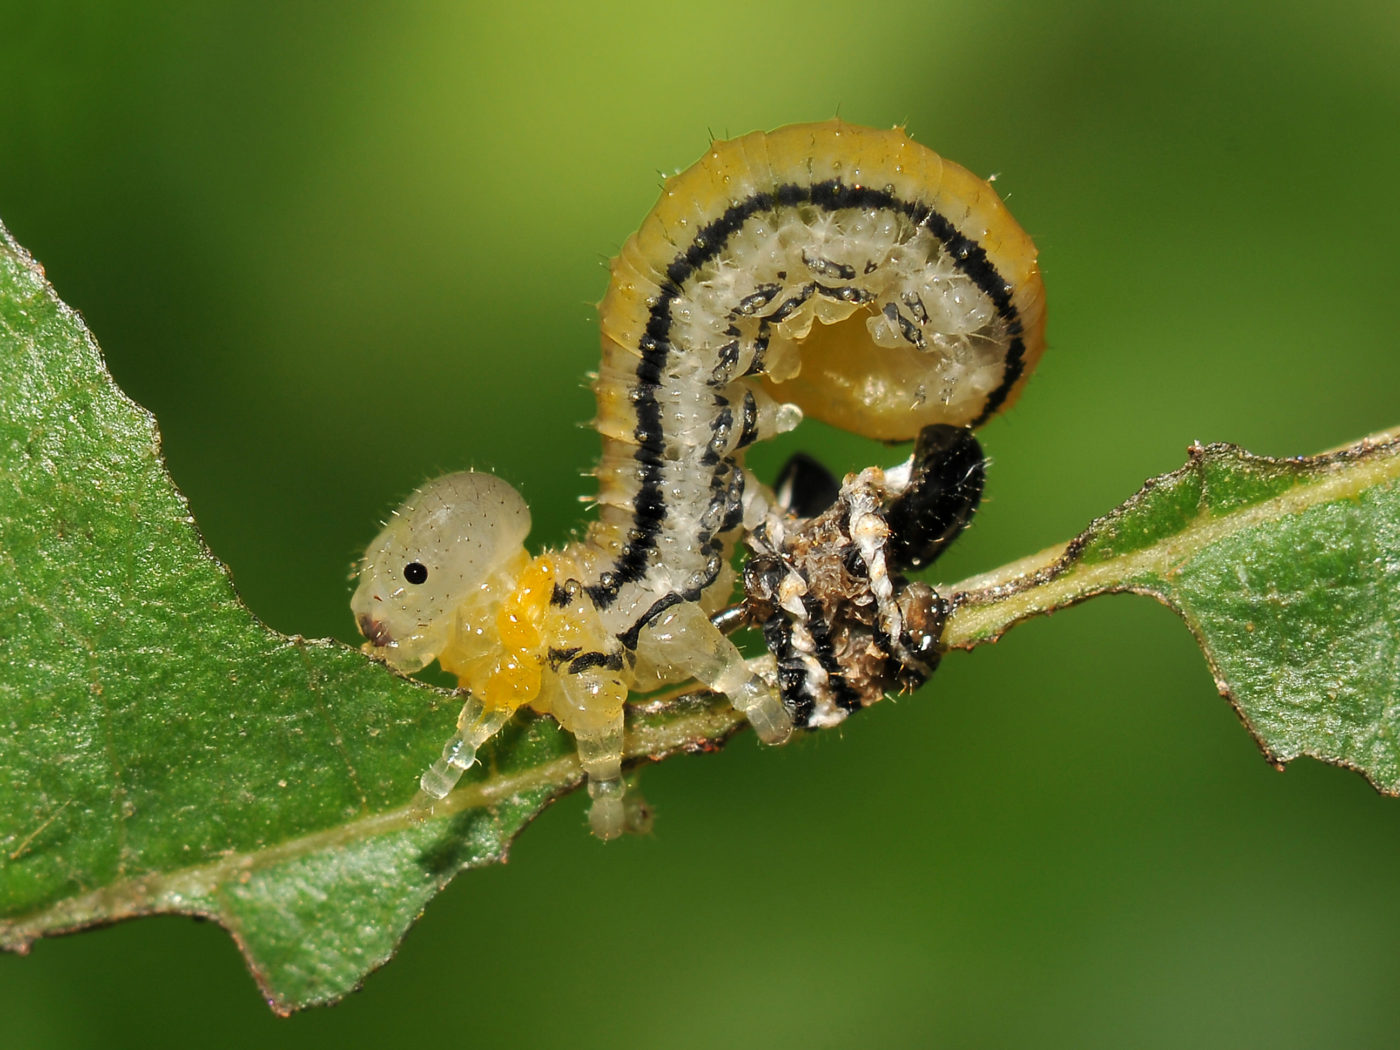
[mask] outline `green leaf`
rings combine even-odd
[[[38,937],[144,914],[179,913],[211,917],[232,932],[270,1004],[280,1013],[341,997],[387,959],[428,901],[460,871],[503,859],[515,834],[540,810],[582,780],[571,743],[548,718],[519,719],[483,752],[483,762],[445,802],[428,804],[416,782],[451,730],[458,702],[452,695],[397,676],[345,645],[277,635],[241,605],[225,572],[206,550],[163,465],[154,421],[115,387],[85,326],[44,281],[41,269],[0,229],[0,893],[0,947],[23,952]],[[1102,592],[1151,593],[1177,608],[1201,640],[1223,686],[1276,762],[1304,753],[1360,769],[1385,791],[1400,791],[1395,742],[1400,443],[1388,436],[1330,456],[1287,462],[1258,459],[1223,445],[1195,451],[1188,467],[1157,480],[1071,544],[961,585],[943,642],[964,649],[994,639],[1014,623]],[[626,751],[633,762],[716,748],[742,725],[721,698],[681,695],[629,706]]]
[[[41,268],[0,228],[0,632],[0,946],[22,952],[39,936],[161,911],[208,916],[232,932],[267,998],[279,1012],[340,997],[386,960],[425,905],[458,871],[503,859],[512,837],[545,805],[581,781],[571,742],[548,720],[523,721],[503,734],[464,788],[429,810],[416,796],[417,779],[451,731],[459,700],[388,672],[348,646],[279,635],[258,622],[240,603],[225,572],[204,547],[162,463],[154,420],[115,388],[87,329],[44,281]],[[680,701],[638,711],[629,744],[635,754],[659,755],[724,739],[738,722],[723,706]]]
[[[454,804],[448,818],[419,823],[410,808],[417,774],[454,718],[447,696],[387,673],[344,646],[281,636],[258,623],[238,601],[226,573],[203,548],[184,501],[164,471],[153,419],[116,390],[81,319],[57,299],[37,266],[7,235],[0,251],[0,738],[0,945],[22,951],[36,936],[140,914],[176,912],[214,917],[235,935],[266,994],[280,1009],[341,995],[388,957],[412,919],[458,869],[501,859],[514,832],[578,774],[539,781],[540,763],[572,763],[566,743],[545,722],[532,725],[512,749],[512,763],[472,806]]]
[[[944,634],[945,645],[964,648],[995,640],[1013,624],[1103,593],[1134,592],[1153,596],[1179,613],[1206,654],[1221,694],[1230,700],[1268,759],[1278,766],[1304,755],[1359,771],[1385,794],[1400,794],[1400,476],[1400,433],[1386,433],[1331,454],[1285,461],[1253,456],[1231,445],[1193,446],[1187,466],[1156,479],[1069,544],[959,585],[958,608]]]

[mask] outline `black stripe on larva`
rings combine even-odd
[[[980,245],[958,232],[947,218],[923,206],[916,206],[927,214],[919,221],[942,242],[953,257],[957,268],[967,275],[993,303],[999,317],[1005,321],[1010,339],[1001,383],[989,393],[982,411],[969,425],[974,428],[981,425],[999,409],[1024,371],[1025,346],[1022,337],[1023,331],[1019,316],[1011,302],[1012,289],[988,258],[985,251]]]
[[[563,607],[568,606],[571,602],[573,597],[568,590],[556,584],[551,591],[550,604],[553,607]]]
[[[726,495],[726,511],[718,531],[722,533],[727,532],[737,527],[741,523],[743,516],[743,499],[745,488],[745,475],[743,470],[733,469],[728,483]]]
[[[661,372],[664,362],[664,356],[652,354],[644,355],[637,367],[636,376],[642,384],[654,386],[659,385],[661,380]]]
[[[717,350],[717,362],[712,372],[711,383],[715,386],[722,386],[727,384],[738,361],[740,350],[740,341],[736,337]]]
[[[573,659],[581,651],[579,646],[562,649],[550,647],[547,651],[546,658],[550,666],[556,670],[564,663]]]
[[[665,610],[687,599],[677,594],[669,594],[655,602],[638,620],[627,632],[619,636],[619,640],[629,651],[637,648],[640,632],[657,618]]]
[[[815,290],[826,298],[851,303],[862,303],[874,298],[872,294],[863,290],[849,286],[827,286],[819,283],[814,285]]]
[[[809,256],[804,249],[801,254],[802,261],[811,272],[823,277],[847,280],[853,279],[856,275],[855,267],[817,256]]]
[[[927,310],[920,296],[912,292],[906,292],[901,295],[901,299],[909,309],[914,319],[921,325],[927,323],[928,319]]]
[[[751,216],[778,206],[809,205],[826,212],[855,208],[887,210],[901,213],[939,239],[957,267],[991,300],[1011,339],[1001,383],[989,394],[983,410],[971,425],[981,425],[1001,406],[1024,370],[1024,346],[1019,318],[1011,300],[1011,289],[979,244],[959,232],[947,218],[925,204],[899,199],[890,191],[831,180],[808,185],[785,184],[735,203],[697,233],[691,244],[667,266],[666,279],[651,306],[636,372],[637,449],[634,455],[641,467],[639,486],[633,500],[638,537],[588,592],[599,607],[610,607],[617,599],[623,585],[643,579],[666,513],[662,492],[664,471],[661,444],[661,406],[655,394],[671,351],[672,303],[699,268],[716,259]]]
[[[817,285],[808,285],[797,295],[793,296],[786,300],[774,311],[764,318],[769,325],[780,322],[808,301],[816,289]]]
[[[754,337],[754,350],[752,358],[744,374],[746,377],[760,374],[764,371],[766,354],[769,347],[771,336],[771,329],[765,320],[760,326],[758,334]]]
[[[750,316],[758,313],[760,309],[768,305],[779,293],[782,289],[781,284],[771,283],[764,285],[760,285],[755,292],[741,300],[735,313],[739,315]]]
[[[745,448],[757,438],[758,412],[757,403],[752,390],[745,390],[742,410],[742,429],[736,447]]]
[[[715,533],[722,531],[724,520],[727,516],[728,510],[727,476],[725,467],[732,471],[732,467],[729,463],[716,464],[716,468],[711,474],[708,486],[709,494],[708,504],[698,519],[699,530],[695,538],[697,546],[707,544]]]
[[[921,329],[912,321],[900,313],[895,303],[891,302],[885,305],[883,312],[884,316],[900,328],[902,339],[919,349],[924,349],[925,341]]]
[[[728,446],[734,420],[733,410],[727,403],[716,414],[711,426],[711,438],[701,458],[701,464],[707,467],[713,467],[720,461],[723,452]],[[745,425],[747,425],[747,401],[752,395],[746,393],[745,418]]]
[[[590,651],[577,656],[567,665],[567,673],[572,674],[578,674],[584,671],[599,667],[603,667],[614,670],[622,668],[621,653],[611,655],[596,651]]]

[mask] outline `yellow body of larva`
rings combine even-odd
[[[562,583],[579,575],[579,567],[563,552],[546,552],[530,560],[521,550],[508,567],[457,607],[452,633],[437,656],[442,669],[457,676],[461,687],[470,692],[489,716],[511,715],[524,705],[555,717],[576,732],[582,724],[606,723],[619,714],[633,680],[617,659],[617,666],[589,668],[593,672],[586,691],[591,702],[580,712],[561,690],[560,656],[551,667],[550,654],[601,652],[618,648],[585,598],[575,590],[567,602],[552,601]]]
[[[624,830],[621,779],[623,708],[629,689],[691,679],[728,696],[768,743],[785,740],[794,723],[772,680],[756,673],[708,616],[731,595],[733,545],[761,523],[769,539],[783,531],[782,513],[742,465],[745,446],[795,427],[804,413],[873,439],[910,440],[931,424],[975,427],[1014,400],[1044,349],[1044,296],[1034,247],[987,183],[909,139],[902,130],[879,131],[829,120],[715,143],[698,163],[665,183],[661,198],[613,263],[609,288],[600,306],[602,357],[594,386],[602,451],[597,467],[599,516],[581,541],[531,559],[522,546],[530,518],[520,496],[489,475],[453,474],[420,488],[370,547],[352,605],[372,651],[410,672],[436,657],[471,694],[443,756],[422,778],[424,791],[442,798],[474,760],[475,750],[523,704],[554,715],[577,738],[593,801],[594,832],[609,838]],[[898,638],[900,618],[873,534],[864,534],[869,577],[888,636]],[[810,682],[793,687],[820,689],[833,654],[812,652]]]
[[[834,180],[891,191],[900,200],[917,201],[948,217],[960,234],[979,245],[1006,285],[1021,322],[1024,349],[1019,376],[992,411],[1000,411],[1014,402],[1044,351],[1045,301],[1035,245],[1011,215],[989,183],[911,139],[902,128],[879,130],[833,120],[750,134],[715,144],[696,164],[665,181],[659,201],[612,263],[612,279],[600,309],[604,353],[633,348],[666,279],[666,265],[724,211],[758,192],[785,183],[817,183]],[[894,386],[913,390],[932,362],[913,350],[884,354],[872,365],[869,335],[860,324],[844,321],[813,326],[802,345],[800,374],[778,381],[767,377],[764,385],[777,399],[798,405],[807,415],[861,435],[882,440],[909,440],[929,424],[976,425],[984,407],[981,403],[958,403],[951,408],[935,398],[916,404],[895,400],[873,403],[866,395],[872,374],[885,372]]]

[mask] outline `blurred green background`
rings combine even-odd
[[[1274,456],[1313,452],[1400,422],[1400,359],[1393,330],[1400,276],[1400,12],[1393,3],[868,3],[543,4],[145,3],[0,0],[0,215],[97,334],[118,383],[159,418],[171,471],[252,608],[278,630],[353,640],[346,570],[384,512],[430,474],[469,465],[494,468],[520,486],[535,509],[537,542],[561,542],[581,519],[576,499],[595,447],[583,375],[597,361],[593,313],[611,256],[653,203],[660,175],[690,164],[716,136],[831,116],[882,126],[904,121],[917,138],[997,183],[1039,245],[1050,296],[1050,350],[1018,407],[982,432],[994,462],[982,516],[937,572],[952,581],[1067,538],[1153,475],[1181,464],[1188,441],[1229,440]],[[997,647],[952,656],[924,691],[856,718],[843,730],[765,753],[747,736],[718,756],[667,762],[642,778],[658,816],[655,837],[603,847],[586,835],[580,798],[567,799],[524,833],[508,866],[464,876],[431,906],[394,961],[344,1004],[277,1021],[264,1007],[226,933],[182,918],[145,919],[0,957],[0,1038],[10,1047],[359,1046],[1246,1046],[1393,1045],[1400,1018],[1400,802],[1381,799],[1357,776],[1303,760],[1279,776],[1259,758],[1175,617],[1146,599],[1110,598],[1018,629]],[[889,455],[810,424],[797,443],[846,468]],[[762,448],[753,461],[769,477],[788,448]]]

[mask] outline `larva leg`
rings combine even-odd
[[[640,636],[638,653],[660,668],[668,668],[677,678],[692,677],[708,687],[727,696],[734,708],[744,715],[765,744],[782,744],[792,733],[792,719],[773,689],[759,676],[750,671],[741,653],[695,603],[682,602],[664,611]]]
[[[588,790],[591,800],[589,819],[591,830],[600,839],[609,840],[619,836],[628,828],[624,800],[625,786],[621,778],[621,764],[623,744],[623,715],[620,708],[614,718],[596,729],[575,733],[580,760],[588,779]]]
[[[493,736],[511,718],[512,710],[502,707],[488,710],[475,696],[469,696],[459,716],[457,731],[444,748],[442,754],[420,778],[420,786],[426,794],[439,799],[446,797],[455,786],[464,772],[475,763],[477,749]]]
[[[560,667],[552,712],[563,727],[575,737],[581,766],[587,777],[589,794],[592,800],[589,815],[591,829],[598,838],[608,840],[621,836],[629,827],[624,799],[625,787],[621,778],[624,724],[623,710],[628,694],[627,684],[619,670],[605,666],[586,666],[572,669],[565,665]],[[592,653],[606,663],[612,663],[601,653]],[[622,664],[619,650],[617,664]]]

